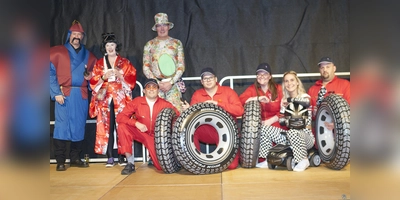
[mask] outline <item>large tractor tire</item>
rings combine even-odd
[[[181,168],[180,164],[179,164],[173,151],[171,140],[173,124],[176,120],[177,116],[174,110],[170,108],[165,108],[158,114],[156,119],[155,126],[155,146],[159,163],[162,169],[166,173],[174,173],[180,170]]]
[[[345,167],[348,163],[350,159],[350,107],[348,103],[340,96],[335,94],[331,94],[323,99],[320,106],[317,111],[315,125],[316,136],[316,140],[320,157],[323,162],[326,163],[326,166],[332,169],[339,170]],[[329,130],[325,127],[324,122],[334,122],[334,130]]]
[[[240,137],[240,163],[243,168],[253,168],[256,166],[258,158],[260,143],[261,116],[261,109],[259,101],[250,101],[245,104],[244,109],[244,114],[242,120],[242,129]]]
[[[175,122],[172,137],[172,143],[175,155],[183,168],[194,174],[209,174],[222,172],[232,163],[238,151],[239,139],[237,126],[234,118],[219,106],[211,103],[200,103],[193,105],[184,111]],[[208,125],[213,127],[218,133],[219,141],[215,150],[209,153],[205,153],[196,148],[194,141],[194,134],[197,128],[202,125]]]

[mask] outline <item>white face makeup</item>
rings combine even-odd
[[[111,56],[116,55],[117,51],[116,53],[116,49],[117,45],[115,43],[111,42],[107,43],[106,42],[105,48],[107,55]]]

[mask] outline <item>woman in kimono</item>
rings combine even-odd
[[[94,66],[92,74],[93,76],[90,81],[90,86],[92,90],[92,97],[89,114],[91,118],[97,116],[96,136],[95,147],[95,153],[100,154],[106,154],[108,158],[106,167],[110,167],[114,166],[113,149],[115,140],[117,134],[113,133],[117,130],[116,116],[121,112],[128,102],[132,100],[132,90],[135,86],[136,82],[136,70],[129,60],[120,56],[118,52],[120,47],[120,45],[116,39],[114,33],[106,33],[102,35],[103,39],[101,49],[105,53],[103,58],[99,59]],[[121,161],[121,156],[119,156],[119,162],[122,166],[125,162]]]

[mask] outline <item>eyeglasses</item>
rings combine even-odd
[[[144,88],[147,90],[157,90],[158,88],[158,86],[154,84],[149,84]]]
[[[259,78],[265,78],[270,74],[257,74],[256,77]]]
[[[214,79],[215,77],[216,76],[212,76],[210,77],[206,77],[202,79],[203,81],[208,82]]]

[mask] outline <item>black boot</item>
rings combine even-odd
[[[84,168],[89,167],[88,163],[84,162],[83,162],[80,160],[74,160],[76,161],[71,161],[70,164],[71,167],[79,167]]]
[[[78,141],[74,142],[71,142],[70,162],[70,166],[73,167],[80,167],[84,168],[89,167],[89,164],[85,162],[82,162],[79,156],[81,151],[82,141]]]
[[[57,164],[56,171],[65,171],[66,169],[65,164]]]

